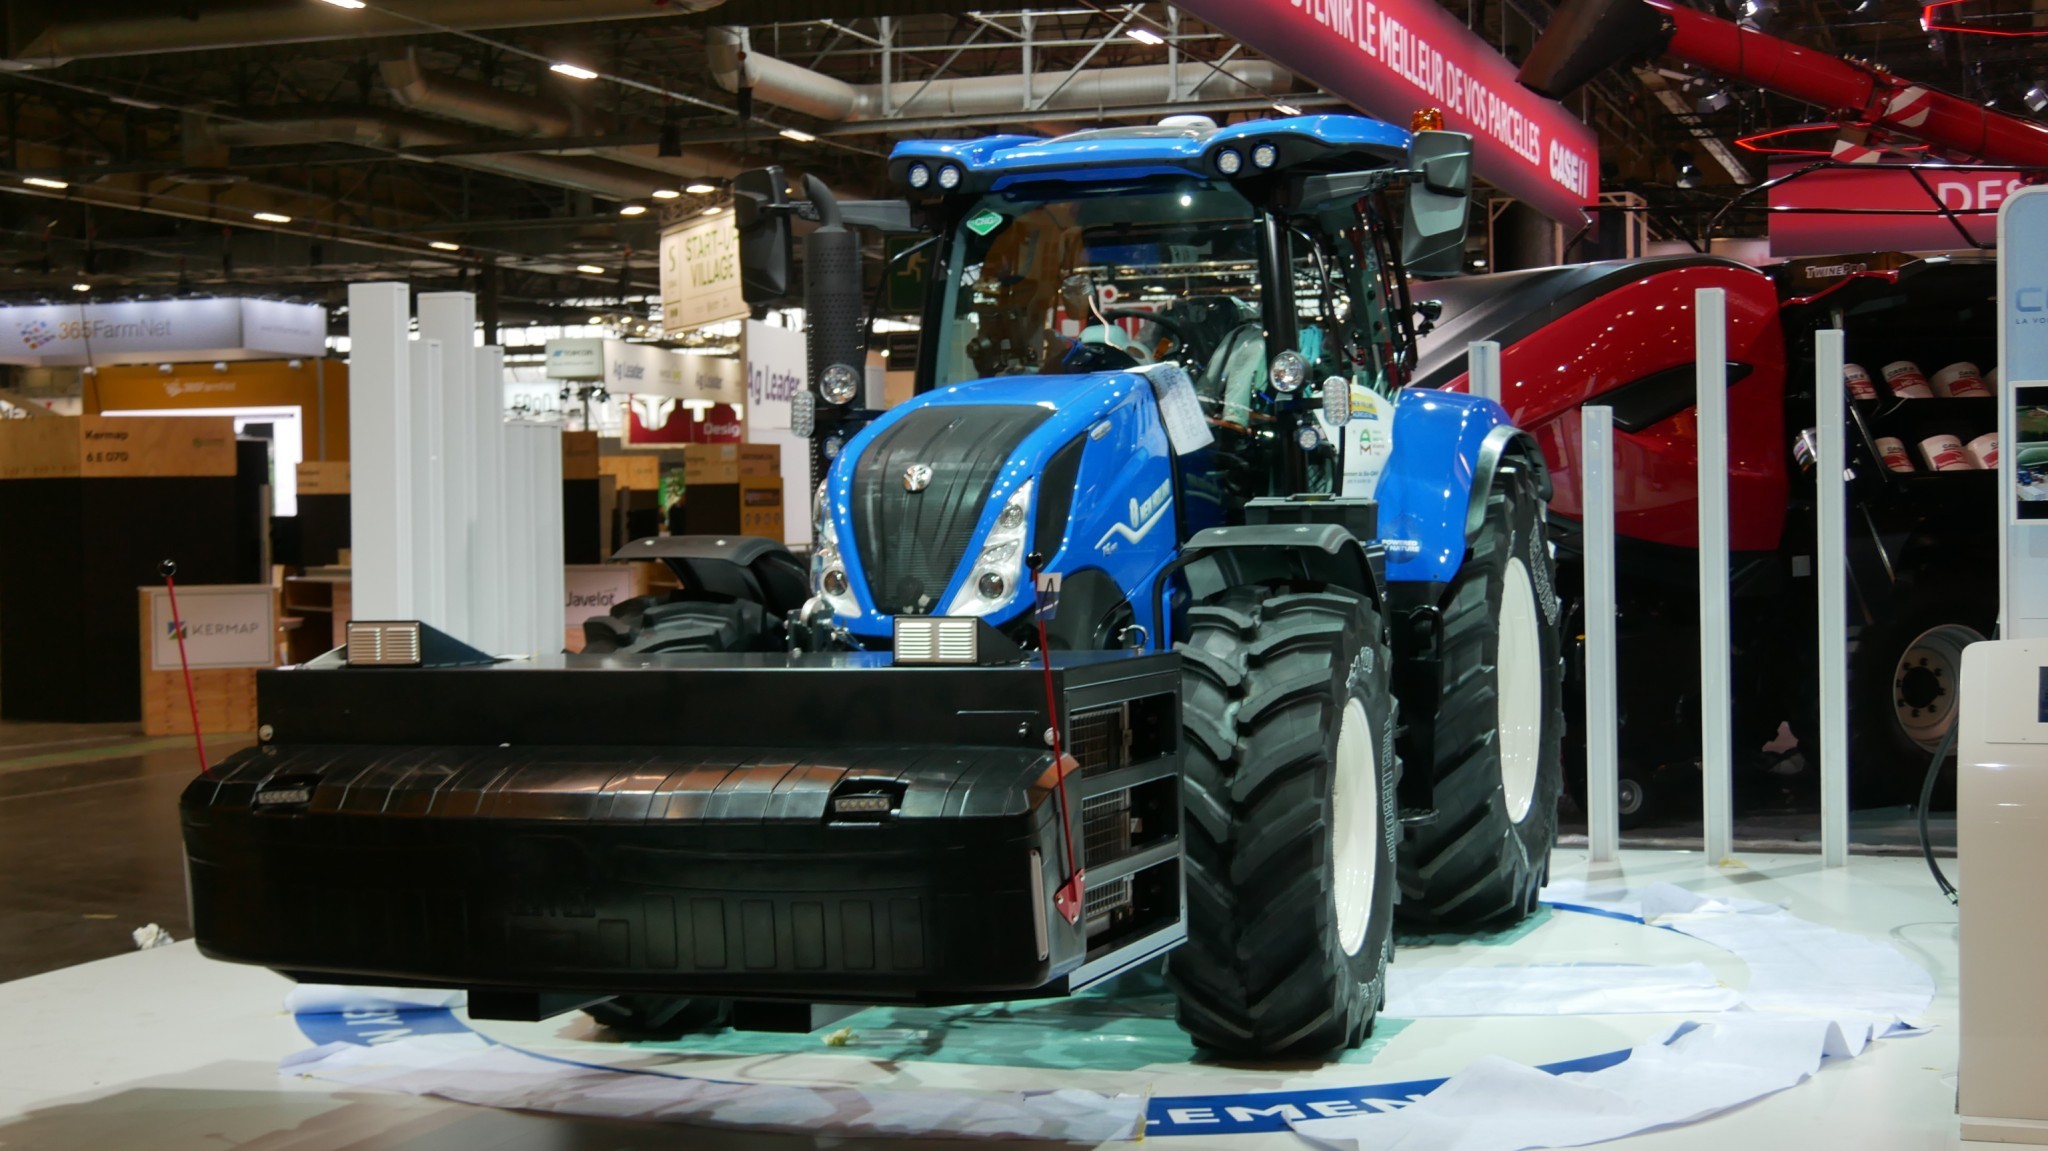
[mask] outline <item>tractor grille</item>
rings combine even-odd
[[[1085,893],[1084,914],[1085,929],[1091,933],[1101,928],[1117,913],[1131,907],[1134,901],[1134,876],[1124,876],[1100,885],[1089,885]]]
[[[1127,704],[1077,714],[1070,719],[1066,751],[1075,757],[1083,774],[1114,770],[1128,764],[1128,731]]]
[[[1043,408],[1020,405],[928,406],[909,412],[878,435],[855,469],[851,517],[854,540],[874,605],[885,615],[922,615],[945,610],[941,599],[960,566],[994,482],[1020,442],[1051,415]],[[914,492],[906,482],[906,473],[915,466],[930,469],[929,484]]]
[[[1101,866],[1130,854],[1133,838],[1129,790],[1122,790],[1088,800],[1083,805],[1083,861],[1086,866]]]

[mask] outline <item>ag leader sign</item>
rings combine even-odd
[[[661,293],[665,330],[674,331],[747,316],[750,312],[742,294],[738,228],[733,213],[725,212],[702,217],[664,233],[659,248]]]
[[[1434,0],[1176,0],[1179,7],[1372,115],[1405,128],[1414,112],[1424,108],[1442,109],[1446,128],[1473,134],[1475,175],[1573,228],[1587,222],[1583,209],[1598,201],[1598,154],[1595,133],[1561,105],[1518,85],[1515,66]]]

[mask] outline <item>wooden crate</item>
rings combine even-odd
[[[256,728],[256,672],[255,668],[229,668],[221,669],[197,669],[192,672],[193,698],[197,700],[201,729],[208,734],[251,734]],[[189,734],[192,729],[191,709],[180,672],[143,671],[143,731],[150,736]]]

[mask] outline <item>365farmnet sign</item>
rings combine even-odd
[[[1412,114],[1423,107],[1443,110],[1447,128],[1475,136],[1475,174],[1554,218],[1575,226],[1584,220],[1582,209],[1598,202],[1598,151],[1594,132],[1562,106],[1517,84],[1513,65],[1433,0],[1182,0],[1180,7],[1378,118],[1406,128]]]

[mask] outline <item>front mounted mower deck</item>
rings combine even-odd
[[[348,668],[337,657],[260,676],[261,722],[271,737],[194,782],[182,798],[195,932],[206,955],[271,967],[303,980],[441,985],[566,1006],[624,992],[794,1002],[949,1003],[1065,993],[1164,951],[1183,939],[1179,774],[1179,668],[1175,657],[1093,653],[1055,656],[1052,677],[1076,771],[1066,780],[1074,844],[1088,870],[1085,915],[1069,924],[1052,899],[1067,875],[1046,731],[1046,686],[1039,666],[892,668],[887,654],[570,657],[484,668]]]

